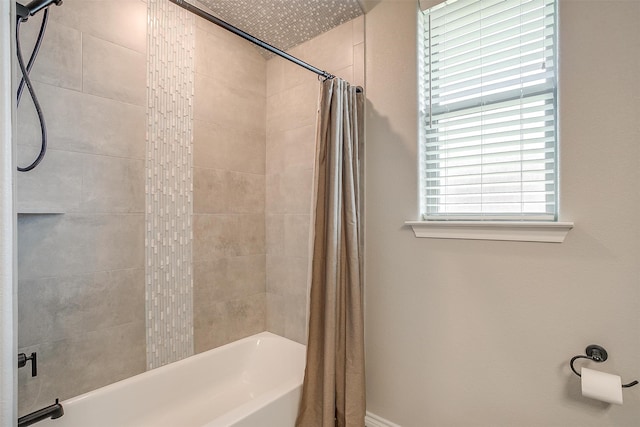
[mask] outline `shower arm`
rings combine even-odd
[[[34,15],[41,10],[53,4],[58,6],[62,4],[64,0],[33,0],[25,6],[19,3],[16,3],[16,10],[18,18],[26,22],[27,18]]]

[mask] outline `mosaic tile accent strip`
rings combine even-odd
[[[282,50],[287,50],[334,28],[363,14],[358,0],[200,0],[201,4],[207,7],[213,15],[262,40]],[[270,52],[260,48],[261,53],[266,57],[273,56]]]
[[[147,60],[148,68],[147,97],[146,210],[146,262],[147,368],[152,369],[188,357],[194,353],[193,334],[192,222],[193,203],[192,150],[194,78],[195,70],[195,19],[192,14],[166,0],[148,0]]]

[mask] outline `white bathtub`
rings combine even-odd
[[[305,349],[302,345],[270,333],[264,332],[141,374],[62,402],[65,414],[60,419],[43,421],[37,426],[60,427],[277,427],[294,426],[304,373]]]

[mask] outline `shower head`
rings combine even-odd
[[[20,3],[16,3],[16,8],[17,14],[19,19],[26,20],[30,16],[34,15],[41,10],[53,4],[60,6],[64,0],[33,0],[25,6],[21,5]]]

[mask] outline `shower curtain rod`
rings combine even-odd
[[[168,0],[173,3],[233,33],[269,51],[327,79],[333,79],[335,76],[329,73],[311,65],[275,47],[249,34],[226,22],[182,0]]]

